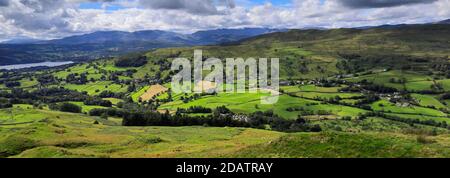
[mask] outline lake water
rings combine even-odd
[[[29,68],[36,67],[53,67],[65,65],[69,64],[73,64],[75,62],[70,61],[67,61],[63,62],[46,62],[36,63],[22,64],[12,65],[0,66],[0,70],[4,69],[8,70],[19,69]]]

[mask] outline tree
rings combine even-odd
[[[118,67],[139,67],[145,65],[147,62],[147,57],[143,55],[137,54],[128,54],[130,55],[123,56],[118,58],[116,62],[115,61],[115,66]]]
[[[9,88],[20,87],[21,85],[21,83],[17,81],[8,81],[10,82],[6,82],[5,85],[5,86]]]
[[[100,117],[101,119],[108,120],[108,114],[107,113],[103,113]]]
[[[70,103],[63,103],[59,105],[59,110],[63,112],[79,113],[83,112],[82,111],[82,108],[80,106]]]

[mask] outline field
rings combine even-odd
[[[372,108],[376,111],[381,111],[390,113],[405,114],[412,114],[429,116],[440,117],[445,117],[448,116],[444,113],[440,111],[433,109],[421,107],[413,106],[408,106],[406,107],[397,105],[388,101],[382,100],[372,104]]]
[[[57,112],[46,110],[26,109],[26,112],[33,113],[41,117],[37,117],[31,120],[18,120],[22,118],[17,117],[17,122],[30,121],[34,121],[31,123],[12,125],[0,125],[0,156],[31,157],[216,157],[222,155],[227,155],[233,153],[237,150],[253,145],[267,143],[283,135],[282,133],[261,130],[238,128],[181,127],[128,127],[116,126],[115,121],[100,120],[100,125],[93,124],[96,118],[90,118],[80,114],[73,114]],[[29,144],[29,147],[21,148]],[[1,114],[2,117],[7,114]]]
[[[158,95],[167,91],[168,91],[168,89],[161,85],[153,85],[149,87],[145,93],[140,96],[139,95],[139,100],[142,101],[146,101],[150,100],[154,97]]]
[[[0,126],[0,156],[44,158],[79,157],[205,157],[338,157],[447,157],[450,153],[447,134],[427,137],[432,143],[422,143],[417,141],[414,134],[403,134],[392,132],[385,132],[381,133],[371,131],[360,133],[331,132],[317,133],[299,133],[289,134],[263,130],[239,128],[191,127],[130,127],[116,126],[120,120],[103,120],[95,118],[91,118],[81,114],[74,114],[28,108],[20,105],[24,112],[34,113],[44,117],[37,117],[30,123]],[[410,126],[399,126],[401,128],[406,129]],[[101,124],[93,124],[97,119]],[[381,123],[387,122],[380,119]]]
[[[114,84],[110,82],[106,81],[102,81],[102,82],[89,83],[81,85],[72,84],[68,84],[64,85],[64,88],[81,92],[86,92],[90,95],[97,95],[101,93],[102,91],[106,91],[106,90],[114,92],[126,92],[127,88],[128,87],[117,84]]]
[[[286,110],[291,107],[302,107],[308,110],[324,110],[329,111],[338,116],[355,116],[360,113],[364,113],[365,111],[361,109],[338,105],[326,104],[322,104],[316,101],[283,95],[279,96],[279,100],[276,104],[268,105],[261,104],[261,97],[268,96],[268,94],[258,93],[254,94],[248,93],[241,94],[225,93],[221,93],[216,96],[209,96],[187,103],[183,103],[183,101],[176,101],[161,105],[160,109],[166,109],[170,111],[176,111],[177,108],[188,108],[191,106],[202,106],[213,109],[220,106],[225,106],[234,112],[239,113],[244,113],[249,114],[258,111],[264,111],[273,110],[275,114],[277,114],[286,119],[297,119],[299,112],[297,111],[290,112]]]
[[[438,97],[439,96],[428,95],[412,94],[412,97],[416,99],[419,103],[420,106],[425,107],[433,107],[438,109],[447,108],[447,106],[446,106],[437,99]]]
[[[450,157],[450,71],[448,39],[450,34],[447,25],[409,26],[406,31],[383,29],[373,29],[291,30],[287,32],[268,34],[225,45],[153,49],[145,52],[120,57],[81,62],[67,67],[40,70],[0,72],[0,157],[110,157],[114,158],[132,157],[203,157],[298,158],[321,157]],[[269,92],[259,91],[255,93],[173,93],[170,84],[172,77],[176,72],[171,70],[171,61],[176,58],[185,58],[191,60],[195,49],[203,49],[203,58],[214,57],[224,59],[229,57],[256,58],[280,58],[280,90],[276,104],[262,104],[262,99],[269,96]],[[213,88],[213,83],[204,82],[192,84],[192,88],[207,83],[204,89]],[[203,70],[204,76],[210,72]],[[64,108],[57,106],[66,103]]]
[[[417,144],[417,139],[414,137],[396,134],[376,133],[312,133],[299,133],[284,136],[271,144],[259,145],[244,149],[234,154],[233,156],[240,157],[253,157],[264,158],[268,157],[275,158],[309,158],[313,157],[330,158],[354,157],[358,158],[374,158],[389,157],[393,158],[424,157],[446,157],[450,154],[449,150],[444,147],[448,146],[445,142],[449,139],[444,136],[437,137],[435,143],[426,145]]]

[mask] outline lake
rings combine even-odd
[[[0,70],[4,69],[8,70],[19,69],[29,68],[36,67],[53,67],[65,65],[69,64],[73,64],[75,62],[70,61],[67,61],[63,62],[48,62],[34,63],[22,64],[12,65],[0,66]]]

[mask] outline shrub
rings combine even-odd
[[[119,57],[121,58],[118,58],[115,64],[116,67],[139,67],[145,65],[147,62],[147,57],[139,54],[130,54],[130,55]]]
[[[34,141],[25,137],[17,136],[11,136],[9,137],[8,137],[4,140],[0,142],[0,157],[6,157],[15,155],[19,154],[24,151],[35,147],[37,146],[37,143]]]
[[[79,113],[83,112],[82,111],[82,108],[80,106],[70,103],[63,103],[59,105],[59,110],[63,112]]]
[[[417,136],[417,142],[423,144],[429,144],[434,143],[434,141],[430,139],[429,140],[426,136],[422,135],[418,135],[420,136]]]
[[[163,141],[160,137],[152,136],[141,136],[143,137],[138,137],[136,140],[139,142],[146,144],[154,144],[159,143]]]

